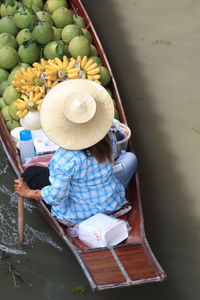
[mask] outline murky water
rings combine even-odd
[[[133,297],[138,300],[151,298],[157,300],[199,299],[199,292],[200,206],[199,202],[200,188],[199,182],[200,174],[199,152],[200,144],[200,120],[199,116],[200,106],[200,44],[199,40],[200,6],[198,0],[168,0],[164,1],[156,0],[100,0],[83,0],[105,49],[117,81],[132,132],[132,136],[138,158],[146,233],[153,250],[164,269],[168,274],[167,282],[98,293],[92,293],[89,288],[81,295],[73,294],[72,288],[86,283],[85,277],[71,253],[46,222],[35,207],[34,202],[25,202],[26,229],[25,227],[26,243],[22,250],[17,248],[17,232],[16,221],[17,199],[12,190],[14,174],[4,154],[0,153],[0,249],[9,255],[0,259],[0,279],[1,299],[37,299],[60,300],[77,298],[86,299],[120,299],[124,297]],[[17,278],[17,288],[14,283],[12,265],[23,278],[24,282]]]

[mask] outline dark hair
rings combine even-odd
[[[83,150],[85,154],[85,155],[89,156],[89,154],[95,157],[98,161],[98,162],[102,163],[108,160],[111,162],[112,162],[112,146],[110,138],[108,134],[105,137],[96,144],[88,148]]]

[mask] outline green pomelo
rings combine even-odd
[[[4,46],[0,48],[0,67],[4,69],[11,69],[16,66],[19,61],[19,57],[17,51],[13,48],[9,46]]]
[[[9,75],[9,72],[1,68],[0,69],[0,83],[7,80]]]
[[[52,41],[45,45],[45,46],[43,50],[44,57],[47,59],[52,59],[56,57],[61,58],[65,55],[69,56],[68,55],[68,49],[64,42],[60,41]]]
[[[9,16],[6,16],[1,19],[0,20],[0,33],[9,33],[13,35],[14,36],[16,36],[18,32],[18,29],[14,22],[13,18]]]
[[[74,22],[78,27],[82,28],[86,27],[86,22],[85,21],[81,16],[77,15],[78,16],[74,15],[73,14],[73,20]]]
[[[97,63],[100,67],[102,64],[102,63],[101,59],[97,56],[90,56],[89,55],[88,60],[91,59],[93,59],[94,63]]]
[[[11,85],[14,77],[17,71],[15,72],[11,72],[9,76],[8,75],[8,80],[7,80],[9,85]]]
[[[16,40],[19,46],[25,42],[31,40],[32,35],[28,28],[23,28],[25,29],[20,30],[16,37]]]
[[[4,103],[3,97],[0,97],[0,111],[5,105],[6,107],[5,101]]]
[[[15,101],[13,102],[9,105],[9,113],[12,119],[18,121],[20,119],[16,114],[18,110],[17,109],[15,105],[14,106]]]
[[[64,28],[65,26],[73,23],[73,15],[71,11],[68,8],[64,7],[59,7],[53,12],[52,17],[53,20],[56,27],[60,28]]]
[[[51,25],[53,25],[53,20],[51,16],[48,12],[44,11],[40,11],[36,13],[38,20],[43,21],[44,23],[44,21],[50,24]]]
[[[9,113],[9,107],[10,106],[6,105],[1,109],[1,113],[2,115],[4,120],[6,121],[11,120],[11,117]]]
[[[81,30],[84,36],[88,39],[90,43],[92,43],[92,39],[93,41],[91,33],[85,28],[81,28]]]
[[[9,105],[13,102],[19,98],[20,98],[21,94],[22,93],[20,93],[16,90],[14,86],[10,85],[4,90],[3,96],[4,102],[7,104],[5,105]]]
[[[100,66],[100,70],[99,75],[100,75],[100,79],[99,79],[102,85],[105,86],[110,82],[111,77],[109,72],[107,68],[103,66]]]
[[[63,41],[64,40],[68,45],[72,39],[76,36],[78,36],[82,35],[82,33],[79,27],[75,24],[70,24],[66,26],[62,29],[62,31],[61,36]]]
[[[95,46],[91,44],[90,47],[91,50],[90,53],[91,56],[98,56],[98,52]]]
[[[8,15],[7,10],[7,8],[5,4],[3,2],[0,7],[0,13],[2,18]]]
[[[37,6],[35,5],[31,5],[33,6],[31,7],[35,14],[40,11],[42,10]]]
[[[17,1],[14,1],[14,5],[13,6],[5,4],[2,4],[0,9],[1,17],[7,16],[10,15],[8,16],[13,16],[15,14],[18,3]]]
[[[35,43],[31,43],[27,46],[23,45],[23,44],[19,46],[18,53],[20,58],[23,63],[31,64],[37,61],[38,61],[40,54],[40,50],[39,45],[38,47]]]
[[[54,34],[53,28],[52,27],[49,23],[45,22],[39,22],[34,28],[33,35],[33,39],[39,43],[43,45],[44,45],[50,41],[53,40]]]
[[[26,63],[20,63],[14,67],[11,71],[11,73],[12,73],[24,68],[25,69],[32,67],[28,64]]]
[[[12,34],[8,33],[1,33],[0,36],[0,47],[5,46],[5,45],[8,46],[12,47],[16,49],[17,47],[18,46],[15,38]]]
[[[14,14],[13,19],[15,23],[15,24],[19,29],[23,29],[28,27],[32,22],[36,22],[37,20],[36,14],[34,12],[30,12],[30,10],[25,8],[20,8],[20,9],[16,11],[15,16]]]
[[[61,33],[62,29],[61,28],[57,28],[54,26],[52,26],[54,33],[54,35],[53,40],[56,41],[61,40]]]
[[[5,89],[9,86],[8,81],[4,81],[0,83],[0,96],[3,96],[3,93]]]
[[[79,55],[83,57],[84,56],[89,56],[91,51],[90,46],[90,44],[87,38],[83,36],[76,36],[70,41],[68,49],[72,57],[77,58]]]
[[[13,6],[9,5],[7,7],[7,15],[12,16],[14,15],[17,9],[17,7],[19,2],[18,1],[14,1],[14,5]]]
[[[67,0],[48,0],[46,3],[45,7],[47,11],[51,14],[53,14],[53,13],[57,8],[64,7],[68,8],[68,5]]]
[[[33,9],[33,6],[36,6],[40,8],[40,10],[43,8],[44,4],[43,5],[43,0],[22,0],[22,3],[27,7],[32,7]]]
[[[20,123],[18,121],[14,120],[10,119],[12,120],[8,120],[6,123],[6,125],[9,131],[10,131],[17,127],[21,127]]]
[[[9,75],[7,80],[9,85],[13,84],[12,83],[12,81],[17,71],[21,69],[26,69],[31,67],[31,66],[25,63],[20,63],[22,64],[19,64],[11,70],[11,73]]]

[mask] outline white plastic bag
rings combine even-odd
[[[127,224],[125,221],[100,213],[97,214],[81,222],[78,227],[78,235],[79,239],[89,246],[93,248],[100,247],[104,247],[116,245],[123,241],[124,240],[128,237],[128,233]]]

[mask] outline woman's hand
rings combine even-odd
[[[20,196],[28,198],[32,198],[36,200],[42,200],[41,191],[39,190],[34,190],[30,189],[26,182],[21,179],[16,179],[14,185],[15,192]]]
[[[28,198],[31,190],[28,186],[26,182],[24,181],[22,180],[24,179],[17,179],[13,182],[15,182],[14,185],[15,192],[16,192],[19,196],[26,197]]]

